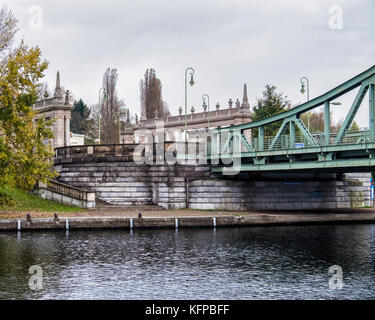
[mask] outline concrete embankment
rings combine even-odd
[[[268,214],[261,214],[214,216],[214,215],[207,216],[181,217],[144,217],[140,218],[122,217],[67,217],[57,219],[49,218],[34,218],[30,220],[24,219],[0,219],[0,231],[8,231],[49,230],[100,229],[109,229],[113,228],[122,229],[153,228],[172,228],[217,227],[234,227],[267,226],[298,225],[327,224],[373,223],[375,223],[375,212],[365,212],[363,213],[343,213],[289,214],[282,213]]]

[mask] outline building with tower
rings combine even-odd
[[[55,119],[53,126],[54,139],[52,141],[52,147],[55,148],[59,147],[70,146],[70,124],[72,104],[70,102],[70,97],[69,90],[66,91],[65,96],[61,87],[60,80],[60,74],[57,70],[56,80],[56,84],[54,94],[52,97],[49,97],[48,92],[45,92],[43,99],[36,102],[33,107],[36,112],[36,119],[43,117],[47,120]]]
[[[235,101],[229,99],[227,107],[222,108],[219,103],[213,106],[202,105],[202,112],[197,112],[198,108],[192,107],[187,117],[188,136],[194,136],[196,130],[206,128],[224,127],[252,122],[252,114],[249,102],[248,101],[247,88],[246,84],[244,84],[242,104],[239,99]],[[156,133],[156,121],[163,121],[165,129],[167,133],[166,139],[168,140],[168,131],[180,130],[185,131],[185,115],[181,106],[179,109],[179,115],[174,116],[168,115],[160,119],[156,113],[155,118],[147,119],[144,106],[141,106],[141,118],[137,122],[133,128],[134,131],[147,129],[154,134]],[[136,138],[134,139],[133,133],[127,132],[129,133],[123,135],[121,141],[125,141],[129,143],[138,142]],[[250,131],[245,134],[250,138],[251,133]]]

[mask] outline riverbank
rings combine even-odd
[[[10,186],[5,186],[0,189],[0,219],[4,213],[13,214],[18,214],[21,212],[73,212],[71,213],[79,212],[85,210],[78,207],[67,205],[38,197],[28,192],[21,190],[9,187]],[[6,197],[7,201],[3,201]]]
[[[232,211],[218,212],[191,210],[160,210],[144,211],[140,217],[138,211],[90,211],[74,213],[59,213],[56,219],[52,213],[44,213],[36,212],[30,214],[30,219],[27,218],[25,213],[13,213],[5,218],[0,212],[0,231],[54,230],[95,229],[105,229],[116,228],[125,229],[148,228],[165,228],[224,227],[257,226],[330,224],[375,223],[375,212],[374,208],[365,208],[363,209],[339,209],[319,212],[313,211],[286,212],[278,211],[266,212],[262,211],[258,212],[236,212]]]

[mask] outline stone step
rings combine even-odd
[[[147,205],[143,204],[142,205],[138,205],[132,204],[128,202],[119,202],[115,204],[111,204],[102,200],[98,199],[97,199],[96,203],[96,207],[89,210],[95,211],[99,211],[97,210],[104,211],[135,211],[139,212],[146,211],[163,210],[163,208],[159,206],[151,204]]]

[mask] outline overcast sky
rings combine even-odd
[[[247,83],[250,103],[254,104],[257,98],[261,97],[265,84],[273,84],[295,104],[303,102],[307,99],[300,92],[300,77],[307,76],[310,80],[310,98],[320,95],[375,64],[375,0],[316,0],[312,1],[290,0],[109,0],[102,1],[86,0],[13,0],[4,2],[12,9],[19,20],[20,36],[30,45],[40,45],[44,58],[50,62],[45,79],[53,90],[56,71],[60,70],[62,83],[65,89],[70,89],[76,99],[82,98],[88,105],[97,103],[103,75],[107,67],[118,68],[118,93],[133,113],[139,113],[139,82],[147,68],[154,68],[163,85],[163,99],[169,104],[172,114],[176,114],[179,106],[184,106],[184,69],[190,66],[195,69],[195,86],[189,89],[188,99],[189,110],[193,104],[197,111],[201,110],[202,94],[208,93],[212,109],[217,102],[226,107],[228,99],[242,98],[243,83]],[[332,30],[328,24],[333,15],[329,10],[332,5],[340,5],[343,10],[343,29]],[[346,114],[352,100],[353,94],[339,100],[345,105],[335,107],[334,115],[335,121]],[[368,126],[368,101],[367,97],[357,119],[359,126]],[[42,10],[42,29],[35,28],[35,11],[30,12],[31,6],[39,6]]]

